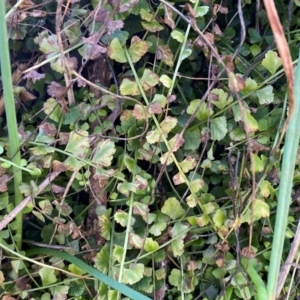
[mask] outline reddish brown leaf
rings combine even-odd
[[[51,97],[58,99],[64,97],[67,91],[67,88],[61,85],[57,82],[52,81],[50,85],[48,85],[47,92]]]
[[[24,88],[23,87],[20,91],[19,95],[19,99],[24,102],[35,100],[37,98],[34,95],[29,92]]]
[[[6,191],[7,191],[7,186],[6,184],[9,180],[9,176],[7,174],[3,174],[5,175],[0,176],[0,192],[2,192],[2,193]]]
[[[241,254],[243,256],[250,259],[253,258],[255,258],[255,252],[254,252],[252,247],[248,248],[250,247],[246,247],[242,249]]]
[[[77,70],[78,65],[78,61],[76,57],[69,57],[71,58],[67,58],[68,67],[72,70]]]
[[[116,30],[123,28],[124,24],[124,22],[120,20],[111,20],[113,21],[108,21],[107,24],[108,33],[109,35],[113,34]]]
[[[133,7],[138,4],[139,0],[135,0],[127,1],[129,0],[125,1],[124,2],[126,3],[122,3],[123,1],[121,3],[119,11],[120,13],[125,12],[132,8]],[[118,5],[119,3],[119,1],[115,1],[117,2]]]
[[[58,98],[57,101],[58,104],[60,104],[62,113],[67,113],[68,111],[68,103],[66,99],[64,98]]]
[[[86,52],[84,56],[85,59],[88,59],[95,60],[101,56],[102,54],[107,52],[107,50],[106,48],[101,46],[97,44],[89,44],[88,46],[87,44]]]
[[[245,83],[242,77],[238,76],[232,72],[228,72],[228,85],[230,90],[234,92],[238,92],[245,88]]]
[[[70,169],[69,168],[68,166],[67,166],[63,163],[59,161],[55,160],[53,162],[53,171],[58,172],[64,172]]]
[[[42,123],[40,126],[37,127],[42,129],[46,135],[54,137],[52,136],[55,136],[57,134],[57,130],[55,126],[54,125],[47,122]]]
[[[26,74],[23,78],[25,79],[29,79],[32,80],[33,84],[34,83],[38,80],[40,80],[44,78],[45,78],[45,74],[38,73],[37,71],[33,70],[32,70]]]
[[[31,10],[33,11],[29,12],[29,16],[36,17],[40,17],[38,18],[42,17],[45,17],[47,14],[47,12],[42,10]]]
[[[161,105],[157,102],[153,102],[155,103],[150,103],[148,111],[151,114],[160,114],[162,113],[162,109]]]
[[[24,2],[23,0],[18,8],[21,10],[25,9],[27,10],[33,7],[34,5],[35,7],[35,3],[30,0],[24,0]]]
[[[66,145],[68,143],[69,137],[69,133],[67,132],[60,132],[59,135],[58,144],[61,145]]]
[[[216,265],[219,267],[224,267],[225,266],[225,262],[223,257],[218,257],[216,260]]]
[[[175,29],[175,23],[173,19],[173,10],[167,6],[165,5],[164,4],[165,14],[164,19],[164,23],[167,25],[173,30]]]
[[[168,103],[172,103],[172,102],[176,101],[177,97],[177,96],[173,94],[174,95],[171,95],[167,97],[167,101]]]
[[[97,9],[94,15],[94,20],[98,22],[100,22],[104,24],[109,21],[109,11],[102,7],[98,8],[100,9]]]
[[[219,12],[223,14],[228,14],[228,8],[223,6],[219,4],[215,4],[213,8],[213,15],[216,16],[218,12]]]
[[[217,35],[221,37],[223,36],[223,33],[220,28],[218,24],[214,24],[213,28],[213,32]]]

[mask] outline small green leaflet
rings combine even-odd
[[[137,184],[132,182],[125,181],[121,183],[118,183],[117,188],[118,191],[128,197],[129,197],[130,192],[134,192],[135,193],[137,189]]]
[[[253,116],[248,112],[244,112],[244,117],[245,125],[246,125],[249,132],[250,133],[252,133],[258,130],[259,127],[257,122]]]
[[[109,270],[109,260],[110,256],[109,255],[109,251],[108,244],[105,244],[97,254],[95,258],[94,257],[95,266],[97,269],[105,274],[107,274]]]
[[[183,172],[186,173],[195,168],[197,164],[197,163],[194,157],[190,156],[187,156],[183,161],[178,164],[181,166]]]
[[[185,150],[197,150],[200,144],[200,140],[201,134],[199,128],[192,128],[194,129],[189,129],[185,131],[184,136],[183,136],[185,141],[184,146],[183,146]]]
[[[147,252],[153,252],[159,249],[159,244],[151,238],[146,238],[145,244],[144,246],[144,250]]]
[[[125,96],[128,95],[130,95],[135,96],[140,94],[140,91],[136,82],[137,81],[131,80],[133,79],[124,78],[120,86],[120,93]]]
[[[195,15],[196,19],[198,17],[202,17],[207,14],[207,13],[209,10],[209,6],[199,6],[201,7],[197,7],[195,10]]]
[[[282,59],[279,57],[278,56],[277,52],[271,50],[266,53],[265,57],[262,62],[262,66],[266,68],[273,76],[277,70],[282,64]]]
[[[0,210],[1,210],[7,207],[8,203],[8,193],[6,192],[2,192],[0,195]]]
[[[124,48],[122,46],[118,38],[114,38],[111,42],[107,50],[107,55],[112,59],[120,63],[124,63],[128,61],[127,60]]]
[[[177,124],[177,119],[173,117],[167,116],[160,124],[162,132],[165,133],[169,133]]]
[[[188,49],[184,49],[182,53],[181,60],[183,60],[190,56],[192,54],[192,50],[187,48]]]
[[[226,219],[226,215],[225,214],[222,210],[219,209],[218,208],[213,216],[213,220],[215,225],[219,228],[221,228],[221,227]]]
[[[39,41],[40,51],[44,53],[49,55],[52,54],[59,53],[59,48],[57,40],[57,36],[55,35],[49,35],[51,36],[44,37]]]
[[[55,270],[51,268],[47,267],[42,267],[38,272],[42,280],[43,286],[46,286],[54,283],[58,280],[57,279],[55,275]]]
[[[111,165],[111,162],[113,158],[113,155],[115,152],[116,151],[114,143],[108,139],[106,139],[100,141],[97,146],[96,151],[93,157],[92,162],[97,164],[97,165],[106,167]]]
[[[213,94],[217,96],[218,98],[218,100],[211,99],[211,102],[221,110],[231,103],[233,100],[233,98],[232,97],[228,97],[228,93],[221,89],[214,89],[210,92]]]
[[[184,40],[184,34],[180,31],[176,29],[172,31],[171,36],[172,38],[176,40],[180,43],[182,43]]]
[[[126,227],[127,225],[128,220],[129,216],[128,213],[125,212],[121,210],[118,210],[114,215],[115,221],[121,225],[121,226]],[[133,226],[134,222],[135,224],[135,220],[132,216],[131,218],[131,222],[130,226]]]
[[[166,200],[161,210],[162,212],[163,213],[167,215],[173,220],[174,220],[181,217],[185,212],[185,211],[181,206],[179,202],[175,197],[171,197]]]
[[[131,45],[128,51],[131,57],[133,63],[134,63],[138,62],[141,58],[148,50],[148,44],[144,41],[143,41],[137,36],[133,36],[131,40]]]
[[[131,266],[130,269],[124,269],[124,272],[122,278],[122,283],[131,285],[135,283],[140,281],[143,277],[144,269],[145,268],[143,264],[139,263],[138,263]]]
[[[256,91],[256,94],[259,100],[259,102],[261,105],[268,104],[272,103],[274,101],[274,97],[273,88],[271,85],[268,85],[263,88],[259,90]]]
[[[143,88],[146,91],[153,87],[159,83],[159,79],[158,75],[149,69],[145,69],[143,73],[142,77],[140,81]]]
[[[209,109],[207,105],[205,102],[198,99],[197,99],[190,101],[190,104],[187,109],[187,113],[191,115],[197,110],[196,117],[197,118],[201,121],[206,121],[213,113],[213,111],[210,107]]]
[[[44,110],[45,114],[49,116],[49,118],[58,123],[60,120],[62,116],[61,108],[60,107],[57,102],[54,98],[49,98],[44,104]]]
[[[227,124],[226,117],[222,116],[223,117],[218,117],[213,119],[210,125],[211,127],[211,139],[214,140],[218,140],[218,141],[222,140],[225,136],[228,130],[227,129]]]
[[[160,81],[165,87],[170,88],[172,84],[172,80],[166,75],[162,75],[160,78]]]
[[[140,12],[141,17],[144,21],[141,22],[142,26],[147,30],[151,32],[155,32],[160,31],[164,29],[164,27],[158,23],[155,19],[154,15],[153,15],[149,13],[144,9],[141,9]]]
[[[249,224],[253,222],[254,221],[259,220],[262,218],[268,218],[270,214],[270,208],[268,204],[262,200],[258,199],[256,199],[255,202],[253,214],[252,215],[250,207],[246,212],[245,215],[241,216],[243,221],[248,223]]]
[[[166,64],[171,67],[173,67],[174,63],[174,55],[172,51],[169,47],[168,45],[164,45],[160,46],[158,45],[156,53],[157,60],[161,60]]]
[[[77,131],[74,131],[70,132],[68,143],[65,149],[65,151],[67,151],[71,153],[80,157],[84,157],[88,150],[90,146],[89,147],[89,143],[88,132],[86,131],[81,130]]]

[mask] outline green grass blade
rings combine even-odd
[[[98,270],[87,264],[81,260],[67,253],[51,249],[41,248],[34,248],[26,252],[28,256],[39,254],[48,255],[58,257],[67,261],[75,265],[93,277],[130,298],[134,300],[150,300],[150,298],[117,281],[110,277],[104,274]]]
[[[9,49],[7,29],[6,25],[5,10],[5,1],[0,1],[0,53],[1,71],[3,86],[5,103],[5,107],[7,123],[9,138],[9,157],[15,165],[20,166],[21,156],[19,149],[20,148],[18,136],[18,132],[16,114],[15,103],[13,89],[11,69]],[[22,181],[22,172],[20,172],[19,168],[13,165],[14,181],[14,198],[16,207],[22,200],[22,195],[19,190],[19,186]],[[16,245],[20,251],[22,243],[23,220],[21,212],[16,218],[16,233],[18,238],[16,240]]]
[[[286,133],[281,172],[281,179],[279,189],[278,202],[274,235],[273,239],[270,263],[267,289],[268,293],[268,300],[275,299],[278,278],[282,256],[289,209],[290,204],[296,158],[299,144],[300,130],[300,121],[299,117],[300,113],[300,67],[299,63],[296,70],[295,79],[294,95],[295,101],[295,108]]]

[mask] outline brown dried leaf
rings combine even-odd
[[[5,109],[4,104],[4,100],[3,96],[1,96],[0,101],[0,115],[1,117],[4,112],[4,107]]]
[[[57,82],[52,81],[50,85],[48,85],[47,92],[51,97],[58,99],[63,98],[67,91],[67,88],[61,85]]]
[[[155,102],[151,103],[150,103],[148,111],[151,114],[161,114],[162,112],[162,108],[160,104],[161,103]]]
[[[134,205],[133,210],[133,212],[135,215],[139,215],[143,217],[146,217],[146,214],[149,213],[149,208],[148,208],[144,211],[145,210],[140,210],[138,206]]]
[[[106,25],[107,25],[108,33],[110,35],[114,33],[115,31],[124,27],[124,22],[120,20],[111,20],[109,21],[108,21]]]
[[[188,266],[188,270],[190,271],[194,271],[198,269],[198,265],[197,261],[191,260],[190,262],[189,260]]]
[[[188,12],[190,16],[194,19],[195,19],[195,12],[191,5],[188,3],[186,3],[184,7]]]
[[[57,101],[58,104],[60,104],[62,113],[67,113],[68,111],[68,103],[66,99],[64,98],[58,98]]]
[[[91,59],[91,60],[95,60],[101,56],[102,54],[107,52],[107,50],[106,48],[101,46],[97,44],[88,44],[86,50],[84,57],[86,60]]]
[[[180,173],[176,173],[178,174],[174,175],[172,179],[173,179],[173,183],[176,185],[177,185],[181,184],[185,182],[184,178]]]
[[[214,24],[213,29],[213,33],[221,37],[223,36],[223,33],[220,28],[218,24]]]
[[[242,77],[238,76],[234,73],[232,72],[228,72],[228,85],[230,90],[234,92],[238,92],[245,88],[245,83]]]
[[[127,1],[121,1],[121,3],[119,11],[120,13],[125,12],[132,8],[139,3],[139,0],[129,0],[131,1],[125,0]],[[116,0],[117,4],[119,4],[118,0],[117,2]]]
[[[29,16],[36,17],[45,17],[47,14],[47,12],[42,10],[31,10],[33,11],[29,12]]]
[[[63,194],[65,190],[65,188],[61,186],[54,184],[49,185],[51,186],[51,191],[56,194]]]
[[[44,78],[45,78],[45,74],[38,73],[37,71],[33,70],[30,71],[22,78],[27,79],[33,80],[31,81],[34,83],[38,80],[40,80]]]
[[[71,223],[70,224],[70,230],[72,234],[72,239],[76,239],[83,236],[82,235],[80,228],[82,226],[77,227],[79,226],[76,226],[73,222]]]
[[[106,24],[109,20],[109,11],[104,8],[105,7],[100,7],[100,8],[96,10],[93,17],[96,22],[100,22],[104,24]]]
[[[2,300],[16,300],[18,299],[11,296],[7,295],[4,295],[2,298]]]
[[[142,238],[138,235],[131,232],[129,235],[129,244],[135,248],[137,249],[141,249],[141,248],[144,243],[144,239]]]
[[[173,19],[173,10],[169,7],[165,5],[164,4],[165,14],[164,19],[164,23],[167,25],[173,30],[175,29],[175,23]]]
[[[253,258],[255,258],[255,252],[254,252],[252,247],[248,248],[250,247],[246,247],[242,249],[241,254],[243,256],[250,259]]]
[[[0,176],[0,192],[2,192],[2,193],[7,191],[7,186],[6,184],[9,180],[9,176],[7,174],[3,174],[5,175]]]
[[[174,65],[174,56],[171,50],[168,45],[161,45],[163,46],[158,45],[156,53],[156,58],[159,60],[161,60],[166,64],[171,67]]]
[[[68,166],[67,166],[62,162],[55,160],[53,162],[53,171],[56,172],[64,172],[70,169],[69,168]]]
[[[76,57],[69,57],[71,58],[66,58],[68,66],[68,68],[70,68],[72,70],[77,70],[78,65],[78,61]]]
[[[146,107],[139,104],[135,104],[134,109],[132,114],[135,119],[140,120],[145,120],[149,118],[150,116],[151,115],[147,113],[147,109]]]
[[[219,12],[223,14],[228,14],[228,8],[223,6],[219,4],[215,4],[213,8],[213,15],[216,16],[218,12]]]
[[[22,1],[22,2],[18,8],[18,9],[22,10],[26,9],[27,10],[33,7],[34,5],[35,7],[35,3],[30,0],[26,0]]]
[[[69,139],[69,133],[67,132],[60,132],[59,135],[58,144],[61,145],[66,145],[68,143]]]
[[[169,95],[167,98],[167,102],[170,103],[174,102],[177,98],[177,96],[173,94],[174,95]]]
[[[176,134],[169,143],[170,143],[172,153],[173,152],[174,152],[178,150],[184,143],[185,140],[184,139],[182,135],[180,134]]]
[[[22,77],[22,69],[21,71],[18,67],[13,73],[12,76],[12,80],[14,85],[17,85],[20,81]]]
[[[70,229],[68,224],[59,224],[57,228],[57,230],[60,234],[69,235],[70,233]]]
[[[37,127],[42,129],[46,135],[54,137],[57,133],[57,131],[56,126],[47,122],[42,123],[40,126]]]
[[[270,148],[259,143],[258,143],[256,139],[249,138],[249,145],[252,151],[257,154],[258,152],[265,151],[270,151]]]
[[[96,33],[94,34],[93,34],[88,37],[87,38],[83,37],[83,41],[88,44],[93,44],[91,45],[98,43],[99,39],[99,35],[100,34]]]
[[[224,257],[218,257],[216,260],[216,265],[219,267],[224,267],[225,265]]]
[[[35,96],[29,92],[24,88],[23,87],[20,91],[19,95],[19,99],[24,102],[31,101],[36,99],[36,96]]]

